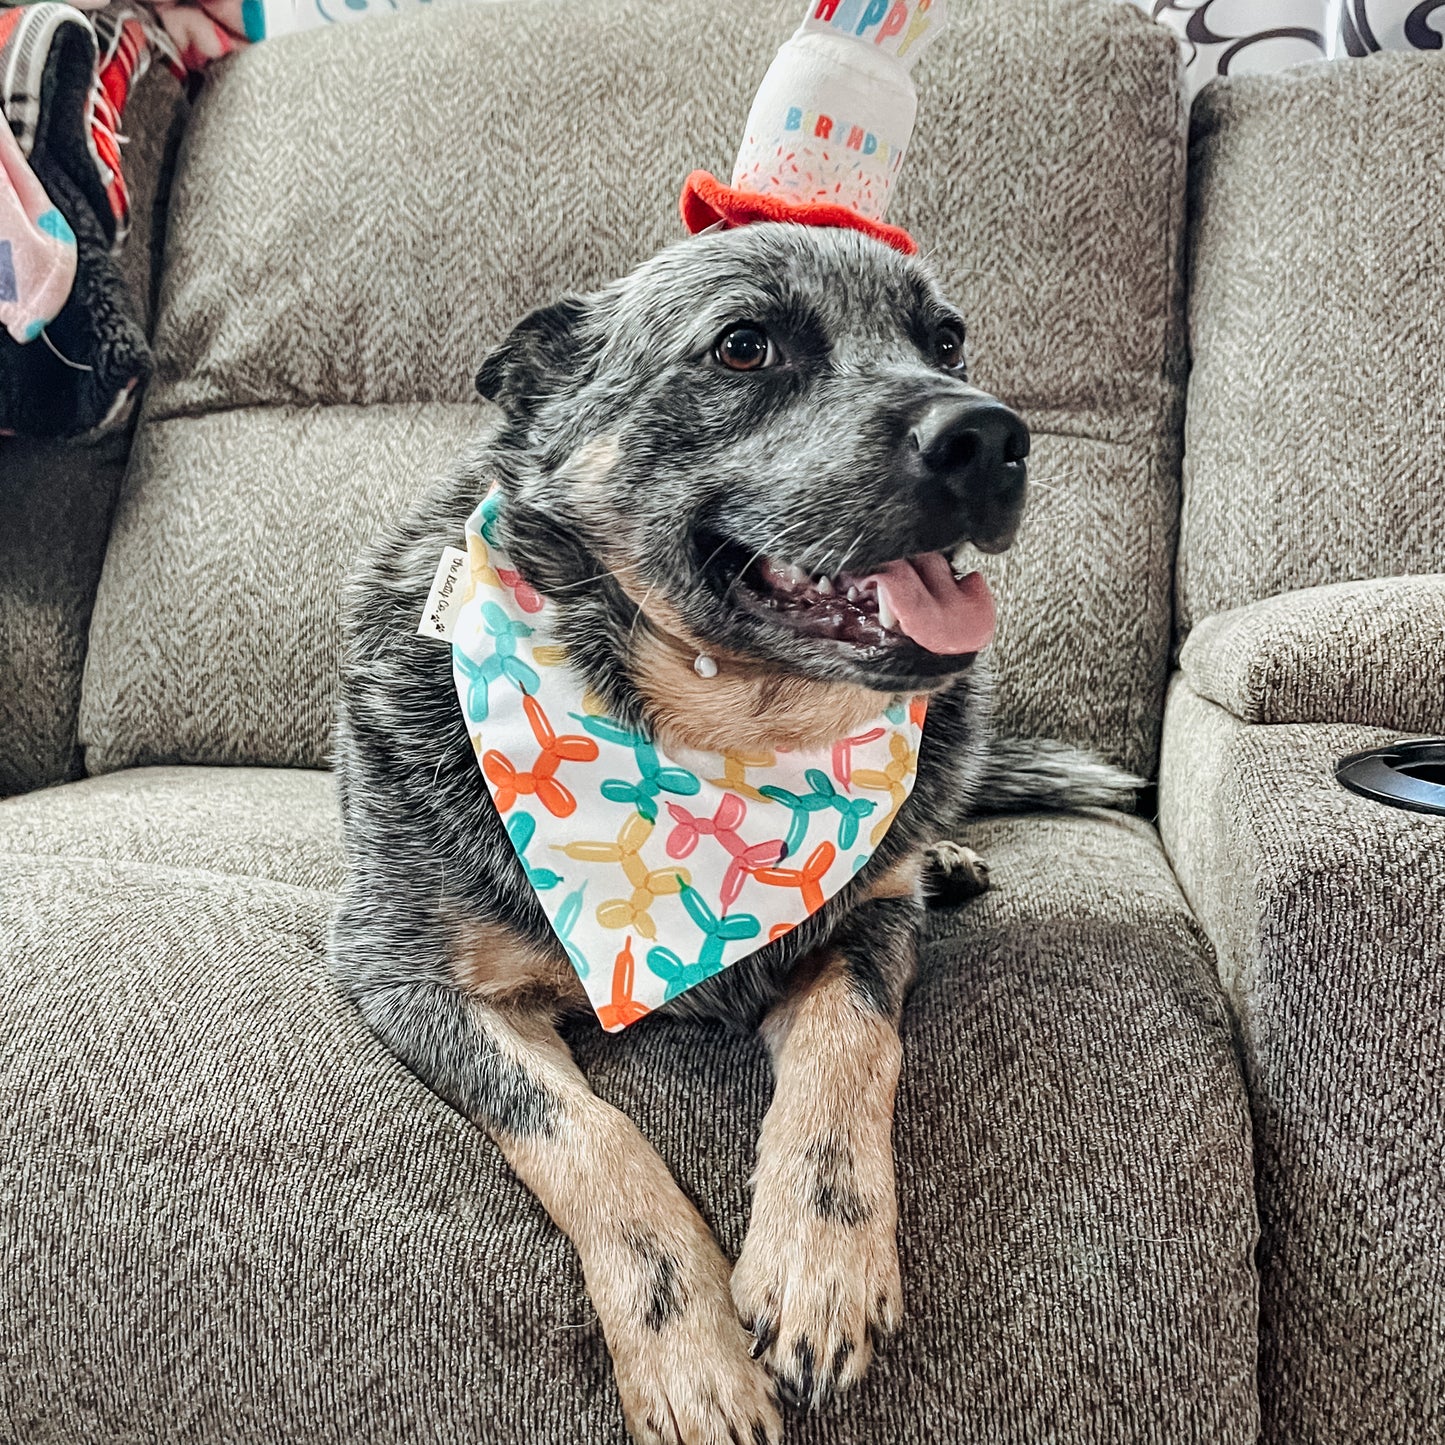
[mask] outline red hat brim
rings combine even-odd
[[[795,202],[776,195],[747,191],[725,186],[709,173],[698,170],[689,175],[684,185],[680,205],[683,222],[689,233],[696,234],[720,223],[729,228],[762,221],[783,222],[857,230],[907,255],[917,254],[917,244],[905,229],[868,219],[846,206],[831,203]]]

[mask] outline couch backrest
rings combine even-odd
[[[1216,84],[1195,105],[1191,154],[1190,376],[1179,584],[1180,630],[1210,614],[1288,590],[1357,579],[1440,571],[1445,553],[1445,342],[1445,65],[1434,55],[1383,55]]]
[[[327,757],[337,656],[338,583],[369,536],[483,421],[470,381],[484,352],[524,312],[563,291],[612,277],[680,234],[675,202],[683,175],[699,164],[726,174],[751,96],[774,51],[798,22],[799,0],[606,0],[560,5],[519,0],[342,27],[264,43],[230,60],[208,84],[195,113],[176,184],[158,338],[161,362],[118,513],[95,612],[81,726],[92,772],[153,760],[318,765]],[[949,35],[919,64],[923,111],[892,217],[914,230],[970,319],[974,377],[1023,409],[1036,429],[1034,513],[1016,550],[990,567],[1003,600],[996,656],[1003,727],[1088,740],[1135,767],[1151,768],[1167,663],[1182,329],[1177,265],[1183,213],[1183,123],[1175,42],[1134,8],[1099,0],[1001,0],[960,10]]]

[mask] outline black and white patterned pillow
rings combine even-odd
[[[1445,0],[1135,0],[1141,7],[1179,35],[1185,49],[1187,85],[1191,96],[1215,76],[1270,72],[1312,60],[1398,49],[1440,50],[1445,39]]]
[[[1445,37],[1445,0],[1341,0],[1337,29],[1337,53],[1359,56],[1382,50],[1441,50]]]

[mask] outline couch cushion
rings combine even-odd
[[[326,979],[323,952],[330,897],[270,881],[51,855],[0,862],[0,1256],[22,1264],[0,1273],[0,1437],[73,1445],[281,1439],[300,1445],[514,1439],[537,1445],[623,1445],[603,1343],[573,1255],[485,1138],[430,1094],[374,1041]],[[908,1325],[854,1399],[789,1434],[817,1444],[1194,1439],[1240,1445],[1255,1440],[1253,1210],[1247,1113],[1213,967],[1148,827],[1127,819],[997,821],[977,830],[998,890],[941,922],[907,1017],[897,1136]],[[639,1120],[735,1256],[743,1235],[751,1151],[770,1086],[758,1043],[659,1017],[614,1038],[580,1024],[574,1045],[600,1092]]]
[[[1445,449],[1440,444],[1440,396],[1445,390],[1445,302],[1438,281],[1445,268],[1445,203],[1438,158],[1445,145],[1445,67],[1432,55],[1387,55],[1220,83],[1203,92],[1195,109],[1191,161],[1190,376],[1179,584],[1181,630],[1211,613],[1287,590],[1354,579],[1438,570],[1445,551]]]
[[[522,313],[566,290],[599,284],[681,235],[676,195],[693,165],[727,171],[752,92],[775,49],[797,24],[797,0],[606,1],[570,9],[519,0],[290,36],[235,56],[201,94],[177,183],[159,337],[160,371],[111,544],[93,631],[83,727],[91,771],[159,761],[320,765],[335,671],[337,594],[326,584],[439,461],[429,448],[386,441],[401,406],[456,407],[458,431],[482,424],[471,381],[483,354]],[[1004,600],[998,650],[1003,726],[1088,740],[1138,768],[1150,768],[1162,703],[1174,527],[1182,330],[1177,270],[1183,210],[1182,106],[1174,41],[1134,10],[1101,0],[1002,0],[957,23],[919,66],[926,99],[893,218],[913,226],[971,319],[974,374],[1023,409],[1038,431],[1039,506],[1015,553],[988,566]],[[296,712],[278,704],[295,687],[305,702]]]
[[[1440,1161],[1445,1152],[1439,1025],[1445,1006],[1445,820],[1379,806],[1342,788],[1332,774],[1340,755],[1394,740],[1393,733],[1354,725],[1248,726],[1179,683],[1170,694],[1161,773],[1161,828],[1187,896],[1212,936],[1241,1027],[1254,1116],[1262,1236],[1260,1393],[1267,1445],[1326,1440],[1344,1445],[1445,1438],[1445,1199],[1440,1188]]]
[[[424,478],[446,465],[476,426],[477,408],[447,402],[313,408],[249,408],[144,423],[136,442],[131,475],[146,482],[121,496],[93,626],[79,723],[87,767],[93,774],[138,764],[174,762],[320,767],[329,762],[341,641],[338,620],[340,584],[380,516],[398,511]]]
[[[1195,692],[1249,723],[1349,722],[1415,732],[1445,731],[1445,668],[1421,663],[1445,655],[1445,573],[1354,582],[1284,593],[1207,617],[1193,630],[1181,653],[1181,669]]]
[[[173,767],[133,769],[0,801],[0,852],[149,863],[258,877],[307,888],[338,890],[344,877],[339,809],[332,775],[315,770]]]

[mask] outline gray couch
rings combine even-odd
[[[908,1012],[897,1136],[908,1326],[856,1394],[787,1437],[832,1445],[962,1442],[1396,1442],[1445,1437],[1444,1107],[1445,821],[1386,810],[1336,786],[1332,760],[1374,740],[1445,727],[1439,655],[1445,629],[1445,300],[1441,300],[1445,63],[1386,57],[1219,85],[1199,100],[1189,134],[1173,40],[1134,7],[1097,0],[990,0],[968,8],[924,65],[922,121],[896,205],[970,318],[973,373],[1029,417],[1040,483],[1022,541],[996,564],[1001,727],[1082,741],[1159,780],[1159,823],[1114,814],[987,821],[968,834],[993,865],[994,891],[937,919]],[[380,1049],[327,981],[324,936],[343,864],[327,754],[336,673],[338,582],[372,530],[487,419],[469,378],[512,319],[559,290],[599,282],[677,236],[676,189],[694,164],[724,170],[760,70],[796,19],[796,0],[516,0],[264,42],[216,71],[194,105],[152,250],[161,263],[157,361],[121,484],[115,458],[0,442],[0,1128],[0,1442],[620,1445],[623,1426],[575,1259],[488,1142]],[[734,1255],[745,1227],[750,1150],[770,1088],[761,1050],[661,1016],[614,1038],[579,1026],[572,1042],[596,1089],[638,1120]],[[129,128],[160,137],[178,100],[160,76]],[[158,189],[165,147],[137,138]]]

